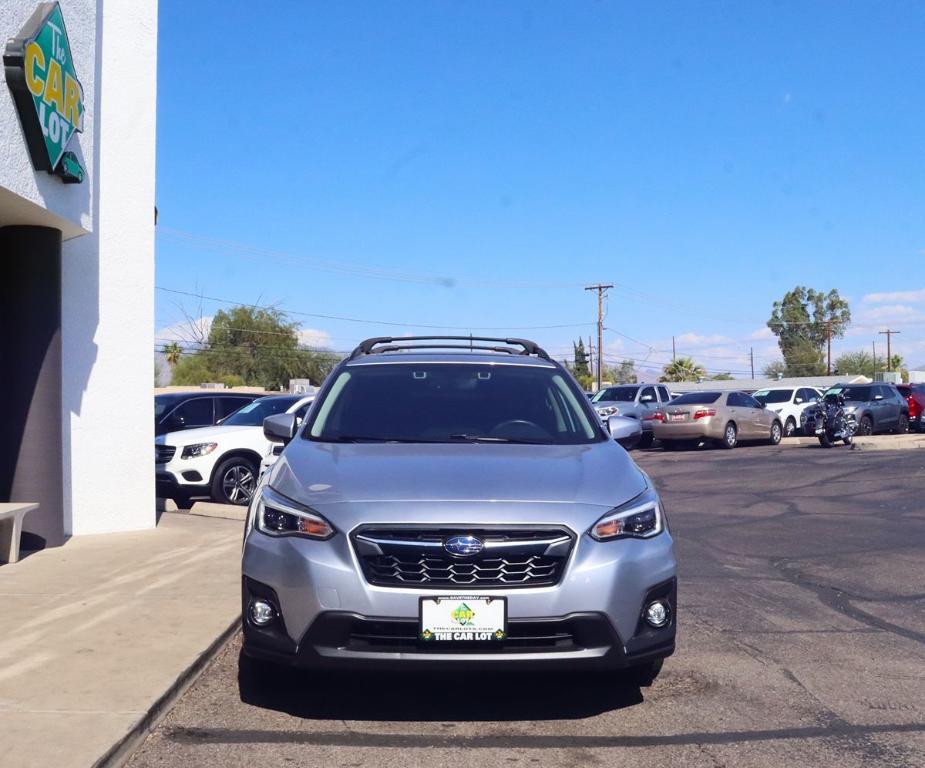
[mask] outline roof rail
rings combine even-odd
[[[471,336],[404,336],[402,337],[376,337],[364,340],[354,349],[348,359],[353,359],[361,355],[404,350],[427,349],[453,349],[501,352],[511,354],[534,355],[547,360],[551,359],[546,351],[534,342],[526,339]],[[444,343],[446,342],[468,342],[464,344]],[[520,347],[522,351],[518,351],[510,347]],[[431,342],[421,344],[407,342]],[[494,345],[486,344],[493,341]],[[500,344],[509,346],[496,346]]]

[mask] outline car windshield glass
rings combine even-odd
[[[165,396],[155,396],[155,420],[159,419],[166,411],[170,407],[176,402],[174,398]]]
[[[307,439],[325,442],[391,442],[583,444],[603,439],[601,428],[583,393],[557,368],[507,364],[419,363],[377,363],[349,366],[340,372],[323,398],[310,412],[311,423],[302,433]]]
[[[828,390],[825,394],[840,394],[844,397],[846,401],[867,402],[871,400],[872,396],[872,388],[869,386],[850,386],[846,387],[834,387]]]
[[[753,397],[760,402],[764,404],[790,402],[794,390],[786,389],[788,390],[762,390],[754,393]]]
[[[267,397],[255,400],[236,411],[223,421],[221,425],[238,426],[261,426],[265,417],[284,412],[300,399],[296,397]]]
[[[721,392],[699,392],[697,393],[689,393],[681,395],[670,402],[670,406],[690,404],[711,404],[716,402],[720,398]]]
[[[594,396],[593,402],[634,402],[636,395],[639,388],[634,386],[620,386],[618,387],[610,387],[602,390]]]

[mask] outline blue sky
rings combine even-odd
[[[157,285],[242,303],[276,304],[305,324],[307,340],[344,351],[366,336],[432,331],[432,325],[530,336],[561,356],[574,338],[595,333],[596,301],[583,284],[610,282],[604,359],[632,358],[656,367],[670,358],[671,339],[711,370],[746,371],[749,347],[754,347],[758,370],[779,355],[763,329],[773,301],[796,284],[837,289],[850,300],[856,324],[835,350],[885,348],[880,328],[900,329],[893,346],[912,364],[925,363],[925,48],[925,4],[864,2],[689,3],[539,2],[276,2],[268,4],[161,1],[159,37]],[[160,290],[157,296],[158,339],[199,304],[195,299]],[[226,305],[204,300],[203,315]]]

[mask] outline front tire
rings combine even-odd
[[[769,441],[770,445],[775,446],[780,444],[783,432],[779,421],[774,421],[771,427],[771,431]]]
[[[724,428],[723,436],[719,442],[720,447],[729,450],[734,449],[738,442],[736,425],[732,422],[728,422]]]
[[[857,435],[868,436],[873,434],[873,421],[869,415],[865,415],[860,420],[858,424]]]
[[[654,440],[654,433],[651,431],[643,431],[642,436],[639,441],[638,446],[641,449],[647,449],[652,447]]]
[[[793,417],[789,417],[786,421],[784,428],[784,436],[788,438],[795,436],[797,429],[796,421]]]
[[[823,448],[831,448],[833,445],[826,432],[821,433],[823,434],[818,435],[818,439],[820,444]]]
[[[251,460],[239,456],[227,459],[220,464],[214,474],[211,487],[211,497],[214,502],[224,504],[243,506],[248,504],[256,489],[257,483],[258,469]]]

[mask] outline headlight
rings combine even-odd
[[[618,415],[620,411],[619,407],[613,406],[605,406],[597,409],[598,412],[601,417],[607,417],[611,415]]]
[[[217,447],[217,443],[211,442],[213,443],[203,443],[184,446],[181,454],[181,458],[186,459],[199,457],[207,455],[213,452]]]
[[[653,488],[649,488],[640,495],[623,505],[612,510],[598,521],[588,533],[596,540],[603,541],[621,538],[650,538],[662,532],[665,527],[664,513],[657,495]]]
[[[317,539],[327,539],[334,535],[335,531],[318,513],[287,498],[265,485],[254,501],[254,515],[257,527],[261,532],[273,536],[286,536],[291,535]]]

